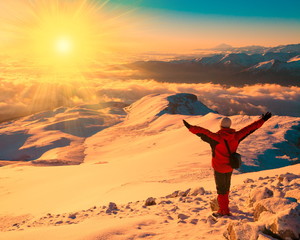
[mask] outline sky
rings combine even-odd
[[[103,56],[102,61],[115,54],[117,59],[127,56],[151,53],[191,53],[198,49],[212,48],[224,43],[237,47],[253,45],[274,46],[299,43],[300,35],[300,1],[295,0],[281,1],[272,1],[268,0],[262,1],[254,0],[250,2],[232,0],[228,1],[176,0],[65,0],[61,1],[55,0],[12,0],[8,1],[0,0],[0,45],[2,52],[7,49],[10,53],[14,51],[22,54],[25,49],[29,54],[36,53],[41,58],[56,61],[48,51],[47,57],[39,55],[42,49],[52,49],[47,45],[54,32],[65,28],[75,39],[72,43],[68,43],[68,37],[64,36],[57,37],[56,50],[60,49],[60,55],[73,49],[78,50],[73,46],[84,45],[72,58],[81,60],[83,55],[91,59],[94,53]],[[76,15],[75,21],[70,20]],[[46,29],[38,32],[38,29]]]
[[[198,96],[200,100],[215,110],[228,114],[255,114],[271,109],[274,113],[282,115],[300,116],[294,109],[299,109],[299,87],[259,86],[223,89],[220,85],[161,84],[150,79],[144,81],[134,78],[135,74],[134,70],[123,68],[109,68],[112,65],[128,60],[140,60],[142,56],[156,56],[160,55],[179,56],[175,54],[190,53],[197,54],[200,49],[211,48],[223,43],[229,44],[236,47],[254,45],[274,46],[286,44],[300,43],[300,16],[297,12],[300,1],[252,1],[242,5],[237,1],[224,1],[135,0],[9,0],[0,0],[0,115],[0,121],[62,106],[74,106],[78,104],[91,104],[108,101],[118,101],[131,103],[148,94],[157,93],[191,92]]]
[[[260,1],[256,0],[249,2],[233,0],[229,1],[214,1],[191,0],[187,1],[175,0],[110,0],[110,4],[122,5],[135,10],[131,14],[139,19],[134,19],[140,22],[139,26],[140,42],[145,43],[142,48],[156,51],[189,51],[193,49],[206,48],[211,48],[223,43],[239,47],[253,45],[274,46],[288,44],[298,43],[300,38],[300,1],[295,0],[285,1],[269,1],[271,0]]]

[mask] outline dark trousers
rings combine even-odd
[[[220,173],[216,171],[214,171],[215,182],[216,184],[217,193],[220,194],[226,194],[228,193],[230,189],[231,179],[232,172],[226,173]]]

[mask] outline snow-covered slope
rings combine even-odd
[[[296,62],[300,61],[300,55],[296,56],[292,58],[287,61],[288,63],[296,61],[298,61]]]
[[[70,108],[58,108],[52,111],[51,110],[39,113],[13,121],[1,124],[0,135],[0,165],[4,165],[14,163],[25,163],[49,165],[62,165],[79,164],[83,162],[84,156],[84,139],[108,127],[120,122],[124,118],[125,112],[116,111],[116,104],[112,104],[82,106]],[[118,108],[122,109],[123,105]]]
[[[270,61],[261,62],[250,68],[247,70],[269,70],[274,66],[275,62],[275,60],[268,60]]]
[[[254,55],[250,55],[243,53],[232,53],[224,56],[219,62],[219,64],[231,65],[236,66],[244,66],[242,67],[250,66],[256,63],[261,60],[261,55],[256,54]]]
[[[70,161],[77,156],[83,164],[68,166],[41,167],[37,165],[11,165],[0,168],[0,227],[4,232],[0,234],[0,238],[9,239],[18,239],[22,235],[24,239],[39,239],[41,235],[46,239],[90,239],[105,238],[110,239],[151,238],[174,239],[175,235],[181,239],[194,239],[200,234],[210,240],[214,235],[220,240],[230,219],[224,219],[215,223],[210,217],[209,201],[215,197],[215,189],[211,164],[211,151],[209,146],[187,130],[182,123],[182,118],[195,125],[199,125],[214,131],[218,131],[220,120],[223,116],[212,111],[196,100],[195,96],[188,94],[166,95],[149,95],[139,100],[126,109],[128,116],[104,113],[107,109],[86,106],[72,109],[66,108],[30,116],[21,120],[2,125],[3,133],[7,137],[11,132],[16,135],[9,141],[12,143],[23,137],[23,141],[11,145],[16,152],[18,146],[23,146],[31,152],[43,146],[49,147],[37,160],[49,160],[51,155],[61,160],[60,154]],[[243,204],[247,199],[246,194],[238,189],[252,189],[255,184],[239,186],[247,178],[257,179],[261,177],[272,176],[272,182],[276,179],[275,175],[293,171],[300,175],[299,163],[299,118],[273,116],[269,121],[242,142],[239,148],[244,164],[240,172],[251,172],[242,174],[235,171],[233,178],[233,185],[232,204],[234,214],[240,219],[251,222],[253,211]],[[187,198],[161,199],[176,190],[201,187],[205,189],[206,195]],[[231,116],[234,128],[239,129],[259,118],[259,116],[239,116]],[[143,207],[143,202],[137,202],[152,196],[162,201],[172,201],[162,203],[155,208]],[[73,125],[65,125],[74,121],[81,126],[81,130]],[[259,188],[266,185],[261,179],[255,187]],[[118,212],[113,205],[108,202],[117,202]],[[17,128],[23,131],[17,136]],[[31,136],[24,138],[24,132]],[[9,150],[9,143],[3,151]],[[283,168],[266,171],[261,170],[279,168]],[[289,190],[295,189],[286,185]],[[66,142],[56,142],[61,139]],[[180,232],[186,231],[186,236]],[[25,229],[21,232],[14,230]]]
[[[280,60],[275,60],[273,59],[269,61],[261,62],[245,70],[248,71],[257,71],[255,72],[264,71],[273,71],[278,72],[280,71],[293,72],[295,76],[300,74],[300,61],[297,56],[296,58],[292,58],[285,62],[279,61]]]
[[[149,162],[163,162],[164,157],[174,153],[171,157],[175,162],[181,162],[184,157],[186,163],[191,162],[197,166],[205,166],[204,168],[210,168],[210,147],[196,136],[190,135],[188,131],[182,126],[182,119],[186,119],[195,125],[199,125],[214,131],[219,131],[219,122],[222,116],[203,106],[200,102],[190,105],[189,100],[192,96],[183,94],[174,96],[162,95],[153,95],[145,97],[133,104],[127,108],[128,115],[124,122],[107,129],[96,134],[86,140],[87,148],[85,162],[94,161],[96,155],[102,158],[112,160],[121,159],[127,156],[133,159],[145,159],[145,155]],[[247,138],[241,144],[239,150],[244,157],[244,165],[241,171],[253,171],[267,169],[294,163],[298,161],[300,152],[298,142],[300,138],[299,123],[299,118],[277,116],[273,116],[263,127]],[[240,129],[258,119],[255,115],[251,117],[238,115],[236,116],[231,116],[233,123],[233,128]],[[167,99],[176,98],[182,98],[179,102],[185,103],[176,110],[186,115],[172,114],[165,110],[170,103]],[[199,115],[193,116],[189,114],[197,110]],[[186,110],[177,110],[185,106]],[[208,113],[202,117],[203,113]],[[120,155],[120,146],[122,150]]]
[[[155,198],[150,197],[142,198],[137,201],[132,201],[124,203],[119,202],[116,197],[114,202],[93,205],[76,211],[64,211],[57,214],[51,211],[37,216],[24,215],[20,216],[0,217],[0,238],[8,240],[37,240],[42,238],[46,240],[60,239],[65,240],[79,240],[84,239],[88,240],[105,239],[117,240],[122,239],[151,239],[156,240],[161,239],[168,240],[205,239],[254,240],[299,239],[300,229],[300,193],[299,189],[300,179],[300,164],[290,167],[256,173],[234,176],[230,197],[230,206],[233,216],[216,219],[211,216],[211,212],[218,208],[215,197],[216,193],[213,189],[213,181],[199,182],[197,187],[190,186]]]

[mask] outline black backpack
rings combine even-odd
[[[226,140],[224,140],[228,151],[230,156],[230,165],[233,169],[237,169],[240,168],[241,164],[241,156],[240,154],[235,152],[233,153],[231,153],[228,143]]]

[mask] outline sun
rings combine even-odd
[[[22,58],[26,56],[34,63],[37,68],[51,69],[56,72],[67,71],[71,72],[72,70],[86,72],[86,68],[100,62],[104,63],[109,61],[114,55],[119,54],[119,50],[122,43],[119,36],[119,30],[127,23],[118,21],[118,12],[108,11],[109,7],[105,5],[110,1],[104,0],[95,1],[91,0],[81,0],[61,1],[47,0],[39,1],[35,0],[31,1],[20,1],[16,0],[19,5],[14,7],[20,10],[21,15],[16,18],[10,13],[5,25],[9,31],[12,38],[14,37],[14,45],[11,44],[13,51]]]
[[[63,55],[67,55],[71,53],[72,51],[73,45],[73,41],[69,37],[61,36],[57,38],[57,39],[54,43],[54,50],[59,54]]]
[[[131,34],[126,30],[135,31],[130,28],[132,20],[128,14],[131,13],[131,9],[121,7],[117,8],[108,0],[66,0],[62,1],[54,0],[32,0],[28,1],[13,0],[2,3],[7,8],[0,8],[0,40],[5,40],[6,47],[0,42],[0,48],[6,52],[17,61],[21,61],[26,66],[22,68],[25,74],[29,73],[33,77],[48,79],[60,77],[59,82],[63,79],[71,79],[73,82],[77,77],[82,82],[82,77],[99,76],[101,71],[105,71],[107,67],[120,62],[128,56],[126,55],[130,48],[132,40]]]
[[[71,67],[75,69],[88,63],[92,59],[97,55],[95,54],[105,50],[105,42],[108,40],[99,35],[100,27],[97,25],[91,23],[95,21],[96,16],[95,16],[89,12],[89,16],[83,13],[74,15],[72,11],[70,12],[59,9],[54,14],[50,12],[43,13],[40,20],[36,26],[30,30],[30,35],[32,52],[41,64],[51,66],[57,70],[62,70]]]

